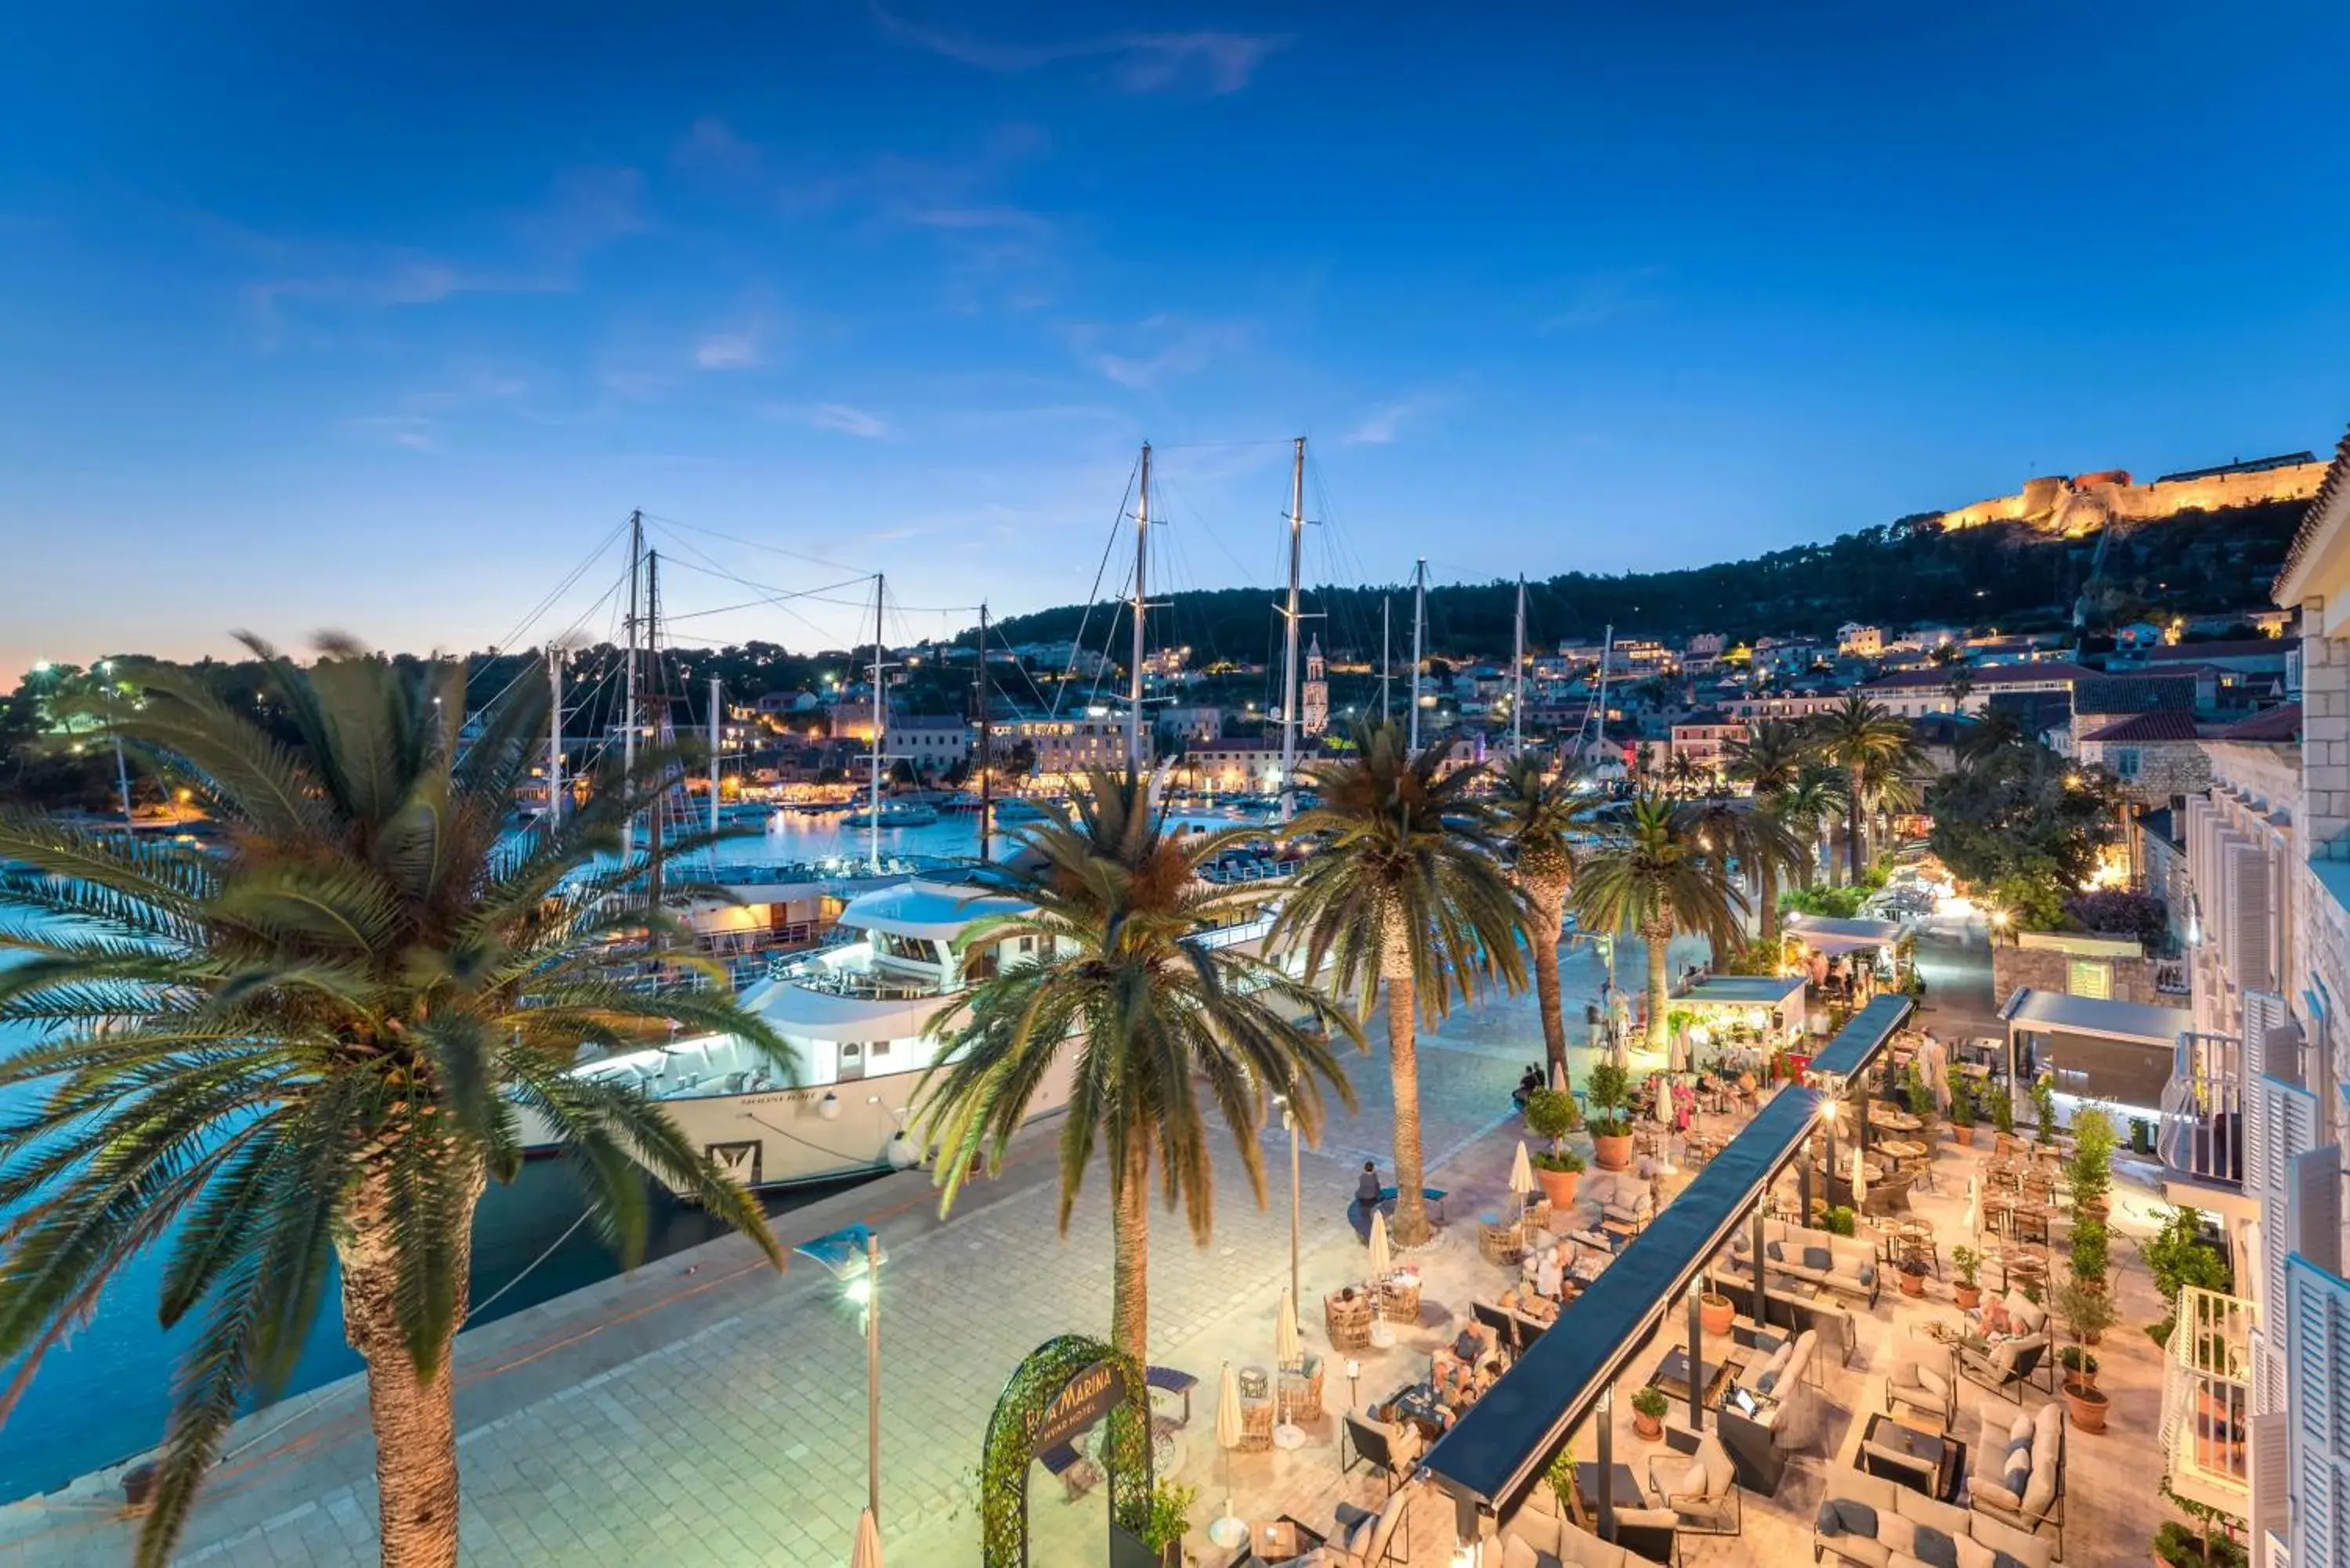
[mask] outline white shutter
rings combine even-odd
[[[2282,1542],[2290,1529],[2291,1444],[2288,1416],[2280,1409],[2252,1416],[2251,1422],[2250,1507],[2249,1523],[2255,1546],[2254,1568],[2264,1568],[2260,1549],[2273,1536]],[[2286,1554],[2272,1552],[2266,1555],[2265,1568],[2277,1568]]]
[[[2229,846],[2226,875],[2228,888],[2225,926],[2222,932],[2224,957],[2235,982],[2248,990],[2267,990],[2273,984],[2272,888],[2268,854],[2261,845],[2240,839]]]
[[[2253,1171],[2262,1206],[2263,1302],[2271,1306],[2285,1299],[2284,1270],[2286,1255],[2292,1251],[2290,1209],[2293,1199],[2293,1161],[2316,1146],[2317,1105],[2314,1095],[2265,1075],[2257,1083],[2260,1158]]]
[[[2342,1160],[2339,1146],[2329,1144],[2297,1156],[2292,1162],[2292,1189],[2288,1200],[2291,1251],[2334,1274],[2341,1272],[2340,1241]]]
[[[2296,1257],[2289,1269],[2288,1359],[2291,1390],[2289,1433],[2292,1561],[2315,1568],[2338,1568],[2350,1563],[2350,1283]]]
[[[2300,1056],[2299,1033],[2282,996],[2269,990],[2247,989],[2242,995],[2242,1029],[2250,1072],[2268,1075],[2303,1087],[2308,1086]]]

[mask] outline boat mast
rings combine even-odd
[[[1594,749],[1604,752],[1607,717],[1607,692],[1608,667],[1612,659],[1613,623],[1607,625],[1604,636],[1602,662],[1600,666],[1596,704],[1594,710],[1596,727],[1594,733]]]
[[[1302,489],[1306,441],[1303,436],[1295,438],[1293,474],[1293,503],[1290,517],[1287,595],[1284,614],[1285,628],[1281,767],[1280,821],[1288,822],[1294,814],[1295,769],[1300,723],[1299,702],[1299,585],[1302,553]]]
[[[644,637],[647,677],[657,709],[653,735],[659,744],[667,727],[670,712],[660,670],[658,645],[658,551],[648,551],[645,556],[646,588]],[[668,760],[664,757],[660,771],[660,786],[651,795],[648,815],[648,918],[659,915],[662,896],[662,807],[670,782]],[[646,935],[649,948],[657,940],[650,925]]]
[[[1137,522],[1132,622],[1128,747],[1129,765],[1139,774],[1144,764],[1143,732],[1143,661],[1145,654],[1146,578],[1151,449],[1148,441],[1141,447],[1139,493]]]
[[[628,606],[626,619],[627,651],[624,676],[625,702],[623,730],[623,791],[633,791],[638,787],[634,777],[639,719],[638,639],[639,573],[644,553],[641,511],[631,511]],[[622,860],[634,854],[635,823],[632,813],[622,823]]]
[[[1391,595],[1382,597],[1382,636],[1379,680],[1380,699],[1380,718],[1383,724],[1388,721],[1390,713],[1390,620]]]
[[[722,756],[721,705],[722,701],[722,684],[720,677],[713,675],[709,682],[710,699],[709,729],[710,763],[709,784],[710,793],[709,815],[710,831],[715,836],[721,827],[720,796]]]
[[[1525,587],[1523,576],[1518,582],[1514,629],[1513,675],[1514,684],[1513,701],[1511,753],[1513,761],[1523,754],[1523,714],[1524,703],[1525,638]]]
[[[1419,746],[1419,704],[1418,690],[1424,653],[1425,602],[1425,558],[1419,558],[1416,565],[1413,636],[1412,642],[1412,678],[1408,686],[1408,749],[1416,753]]]
[[[977,713],[980,785],[979,859],[983,867],[990,862],[992,833],[992,798],[989,764],[992,757],[991,731],[988,706],[987,637],[988,607],[983,602],[979,610]]]
[[[550,835],[560,827],[560,805],[563,794],[563,671],[561,649],[551,639],[546,650],[551,696],[547,761],[548,801],[546,819]]]
[[[875,645],[872,667],[872,739],[869,762],[870,789],[868,835],[868,867],[876,875],[881,870],[879,848],[882,792],[881,774],[886,705],[883,689],[883,654],[884,574],[876,574]]]

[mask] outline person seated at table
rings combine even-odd
[[[1533,1268],[1532,1282],[1534,1292],[1540,1297],[1555,1303],[1562,1294],[1566,1259],[1567,1244],[1561,1242],[1541,1250],[1530,1258]]]
[[[1544,1297],[1533,1286],[1510,1287],[1501,1293],[1498,1303],[1504,1312],[1513,1312],[1532,1321],[1546,1324],[1554,1320],[1558,1309],[1556,1302]]]
[[[1487,1344],[1472,1323],[1462,1328],[1451,1345],[1438,1348],[1431,1356],[1430,1383],[1440,1399],[1446,1397],[1450,1391],[1466,1387],[1472,1379],[1475,1366],[1487,1353]]]

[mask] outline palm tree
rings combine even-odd
[[[1669,942],[1673,935],[1683,932],[1705,935],[1718,954],[1734,949],[1746,903],[1729,871],[1727,853],[1707,832],[1704,808],[1675,803],[1653,790],[1637,794],[1600,846],[1586,851],[1577,869],[1573,902],[1582,919],[1595,929],[1616,930],[1628,927],[1642,938],[1648,951],[1648,1048],[1659,1052],[1669,1048]]]
[[[1864,765],[1862,780],[1865,804],[1874,821],[1918,810],[1924,797],[1919,776],[1925,766],[1922,750],[1913,742],[1895,753],[1876,757]]]
[[[1815,763],[1806,766],[1775,807],[1775,814],[1804,844],[1805,851],[1798,869],[1798,886],[1811,888],[1824,856],[1833,855],[1832,826],[1843,814],[1846,785],[1841,772]]]
[[[1805,848],[1775,814],[1762,807],[1715,795],[1693,805],[1699,849],[1724,860],[1724,871],[1735,888],[1739,872],[1752,871],[1755,878],[1756,897],[1767,905],[1774,898],[1779,877],[1800,866]],[[1758,936],[1776,944],[1775,921],[1766,916],[1758,922]],[[1731,955],[1717,946],[1717,957],[1725,960]]]
[[[1675,750],[1669,756],[1665,766],[1666,784],[1670,793],[1684,796],[1693,796],[1703,792],[1711,777],[1711,772],[1690,753]]]
[[[1547,774],[1535,761],[1522,756],[1508,763],[1501,771],[1500,790],[1492,802],[1496,825],[1526,909],[1525,939],[1530,950],[1547,1054],[1555,1082],[1564,1084],[1566,1073],[1566,1035],[1563,1013],[1557,952],[1565,904],[1575,873],[1574,837],[1586,831],[1597,805],[1575,794],[1562,774]]]
[[[1863,821],[1866,798],[1865,774],[1872,763],[1904,757],[1916,749],[1909,723],[1858,691],[1848,692],[1841,703],[1816,718],[1814,732],[1819,752],[1824,759],[1844,771],[1847,786],[1846,811],[1848,882],[1859,881],[1865,861]]]
[[[760,1210],[635,1088],[568,1074],[580,1044],[617,1044],[680,1025],[743,1036],[789,1067],[785,1045],[724,995],[633,984],[665,965],[701,966],[644,895],[651,858],[615,865],[623,824],[648,804],[677,759],[648,753],[633,778],[609,776],[568,822],[517,845],[504,824],[545,732],[546,690],[511,689],[463,744],[464,675],[454,662],[392,663],[333,639],[304,670],[255,640],[280,732],[185,669],[141,665],[131,676],[144,696],[98,722],[200,799],[223,835],[219,852],[101,836],[36,815],[0,815],[0,900],[21,917],[0,938],[20,961],[0,973],[0,1020],[39,1026],[44,1037],[0,1063],[0,1091],[38,1085],[40,1101],[0,1127],[0,1361],[25,1358],[18,1386],[137,1257],[165,1250],[159,1314],[166,1328],[203,1308],[179,1376],[137,1563],[163,1563],[239,1407],[282,1386],[339,1271],[345,1337],[365,1360],[386,1568],[443,1568],[457,1562],[459,1498],[451,1365],[452,1338],[466,1318],[473,1210],[488,1180],[510,1181],[521,1164],[524,1112],[543,1124],[581,1172],[589,1216],[630,1262],[645,1240],[649,1168],[783,1260]],[[689,837],[661,852],[670,859],[707,846]]]
[[[1447,747],[1442,742],[1409,755],[1400,729],[1384,723],[1356,725],[1350,755],[1305,770],[1321,803],[1292,824],[1295,834],[1323,840],[1295,877],[1268,945],[1303,947],[1308,975],[1319,975],[1327,962],[1334,989],[1357,996],[1359,1012],[1367,1016],[1384,983],[1393,1095],[1398,1241],[1411,1246],[1427,1239],[1416,1054],[1416,1025],[1441,1022],[1455,999],[1473,1000],[1490,981],[1517,991],[1525,984],[1517,936],[1528,919],[1519,894],[1498,862],[1499,842],[1468,794],[1482,769],[1440,770]]]
[[[1209,1241],[1213,1211],[1209,1121],[1201,1089],[1227,1127],[1260,1208],[1266,1199],[1258,1136],[1273,1096],[1282,1096],[1309,1139],[1319,1135],[1325,1083],[1351,1108],[1353,1095],[1326,1036],[1334,1027],[1360,1047],[1355,1021],[1313,987],[1233,947],[1204,948],[1186,940],[1263,896],[1261,891],[1216,888],[1198,874],[1237,834],[1171,836],[1153,798],[1164,774],[1091,773],[1075,797],[1076,820],[1035,824],[1014,830],[1034,865],[1002,867],[991,879],[1031,908],[979,920],[957,940],[966,950],[1033,938],[1037,957],[1007,964],[942,1011],[931,1028],[951,1040],[954,1053],[925,1077],[920,1130],[937,1151],[943,1213],[977,1164],[998,1162],[1042,1082],[1067,1054],[1074,1085],[1060,1139],[1060,1225],[1064,1233],[1097,1145],[1107,1171],[1114,1231],[1112,1344],[1147,1363],[1149,1199],[1155,1172],[1170,1210],[1181,1201],[1196,1242]]]
[[[1757,809],[1784,828],[1789,826],[1780,807],[1800,783],[1813,753],[1810,740],[1801,725],[1783,720],[1765,720],[1755,725],[1746,738],[1731,742],[1726,749],[1728,776],[1750,786]],[[1804,857],[1795,846],[1791,831],[1790,856],[1765,857],[1756,862],[1761,939],[1774,947],[1778,937],[1777,876],[1782,867],[1802,867]]]

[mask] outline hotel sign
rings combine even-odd
[[[1028,1434],[1032,1452],[1053,1449],[1102,1418],[1128,1397],[1123,1375],[1115,1362],[1105,1361],[1079,1369],[1036,1420]]]

